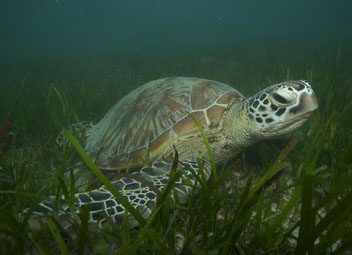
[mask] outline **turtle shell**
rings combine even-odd
[[[200,132],[190,114],[207,130],[217,130],[231,102],[240,100],[244,98],[239,92],[228,85],[218,82],[204,79],[181,77],[173,77],[160,79],[146,83],[117,102],[94,128],[86,143],[86,150],[91,158],[96,162],[97,166],[103,169],[120,169],[125,167],[142,165],[145,161],[160,158],[166,150],[185,137]]]

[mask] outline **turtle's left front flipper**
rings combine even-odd
[[[139,171],[128,174],[116,174],[115,179],[111,183],[120,193],[144,218],[148,217],[155,206],[157,198],[163,191],[168,183],[172,164],[164,162],[156,162],[150,167],[142,167]],[[74,194],[74,199],[75,213],[79,214],[83,206],[88,204],[90,209],[89,216],[89,222],[96,224],[100,227],[109,220],[116,222],[123,222],[125,214],[125,208],[119,203],[111,192],[103,186],[98,189],[87,192],[78,193]],[[180,201],[184,201],[194,187],[196,179],[194,175],[198,173],[199,169],[196,162],[180,162],[176,171],[180,172],[180,178],[175,181],[173,191],[170,196],[174,198],[176,193]],[[57,214],[62,222],[69,222],[73,218],[69,207],[63,195],[56,204],[53,199],[41,202],[34,211],[30,222],[32,226],[37,226],[44,216],[53,212],[57,206]],[[210,171],[209,164],[204,164],[205,173],[207,178]],[[132,227],[139,224],[129,216]]]

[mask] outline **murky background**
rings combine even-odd
[[[269,0],[265,1],[236,0],[100,0],[10,0],[2,2],[0,12],[0,29],[1,33],[0,48],[1,62],[14,61],[52,57],[58,58],[87,56],[92,57],[125,53],[131,55],[141,54],[156,55],[169,55],[202,50],[220,50],[246,46],[257,47],[276,47],[281,48],[290,47],[298,51],[307,48],[336,50],[342,45],[351,45],[352,31],[352,18],[351,14],[352,2],[348,0],[332,1],[328,0],[310,1]]]
[[[86,231],[83,217],[78,231],[63,236],[68,240],[68,250],[83,254],[116,254],[116,240],[127,243],[121,250],[152,254],[171,254],[181,238],[175,238],[174,233],[187,233],[186,250],[193,254],[208,253],[230,254],[241,251],[245,254],[287,253],[295,248],[295,254],[343,252],[351,247],[351,230],[345,226],[351,225],[352,156],[352,101],[352,0],[115,0],[2,0],[0,6],[0,247],[0,254],[33,253],[35,247],[39,253],[65,253],[54,228],[40,232],[28,232],[26,224],[16,220],[13,216],[47,198],[49,194],[58,196],[68,189],[72,198],[75,191],[73,175],[77,168],[83,166],[75,150],[67,144],[63,150],[54,141],[61,130],[81,121],[98,122],[116,102],[137,87],[151,80],[169,76],[190,76],[211,79],[229,84],[248,97],[262,89],[280,81],[304,79],[311,84],[318,97],[319,107],[304,126],[280,140],[264,141],[250,148],[226,167],[233,178],[226,179],[219,191],[217,179],[205,192],[205,200],[193,196],[190,204],[196,208],[184,207],[172,214],[164,213],[174,208],[167,202],[166,207],[140,232],[130,231],[128,224],[119,225],[124,232],[116,231],[115,226],[106,232]],[[292,138],[299,141],[294,149],[285,146]],[[64,176],[71,177],[67,185],[61,181]]]
[[[3,0],[0,11],[0,120],[12,119],[18,142],[35,136],[45,141],[54,137],[59,129],[81,120],[99,121],[113,104],[135,88],[151,80],[169,76],[190,76],[212,79],[232,85],[247,97],[260,89],[277,82],[290,79],[304,79],[310,82],[319,95],[323,91],[322,86],[340,86],[352,83],[352,15],[352,2],[348,0],[332,1],[300,1],[270,0],[264,1],[220,0],[40,0]]]

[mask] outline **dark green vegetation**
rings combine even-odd
[[[85,60],[72,58],[55,62],[48,60],[13,65],[9,64],[1,66],[0,89],[0,235],[0,251],[4,254],[35,252],[42,254],[64,253],[87,254],[114,254],[118,252],[125,254],[171,254],[176,250],[180,234],[185,238],[180,254],[342,254],[352,248],[352,122],[349,117],[352,112],[351,92],[352,80],[352,53],[347,49],[342,48],[329,52],[322,50],[257,50],[247,48],[233,51],[189,54],[184,56],[154,57],[149,56],[133,57],[121,55]],[[98,121],[117,100],[144,82],[170,75],[194,76],[212,79],[231,84],[248,96],[272,83],[290,79],[306,79],[311,83],[318,95],[320,105],[318,110],[302,128],[286,137],[275,141],[265,141],[249,149],[222,169],[218,169],[217,176],[206,183],[200,178],[200,192],[194,193],[186,204],[176,204],[168,199],[168,189],[151,217],[137,229],[131,229],[127,221],[120,225],[110,224],[102,230],[91,229],[87,224],[87,207],[76,218],[74,227],[66,233],[53,217],[40,231],[29,229],[25,219],[18,219],[19,213],[25,208],[31,207],[49,195],[64,195],[69,201],[75,191],[74,180],[62,181],[74,167],[80,155],[74,148],[68,148],[63,151],[55,147],[54,139],[59,130],[81,120]]]

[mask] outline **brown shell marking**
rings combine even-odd
[[[227,108],[222,106],[215,105],[206,110],[206,114],[210,122],[210,127],[212,128],[216,128],[219,126],[221,118],[222,118],[224,113]]]
[[[154,157],[160,156],[165,148],[171,145],[175,139],[199,131],[189,113],[194,117],[204,126],[211,128],[218,126],[229,102],[236,97],[243,98],[241,94],[228,85],[213,81],[203,79],[176,77],[156,80],[145,84],[126,96],[115,105],[96,126],[92,134],[87,141],[86,149],[91,158],[95,159],[98,166],[105,169],[118,169],[132,165],[140,165],[150,154]]]
[[[176,123],[175,124],[172,129],[178,137],[188,135],[194,133],[198,131],[197,128],[196,122],[193,120],[195,119],[201,124],[207,123],[206,122],[206,117],[204,112],[203,111],[199,111],[197,112],[192,112],[192,118],[190,115],[186,115],[183,119]]]
[[[219,88],[215,86],[213,81],[204,81],[192,87],[191,98],[191,104],[192,110],[203,110],[208,107],[213,103],[214,103],[214,99],[218,97],[219,95]]]

